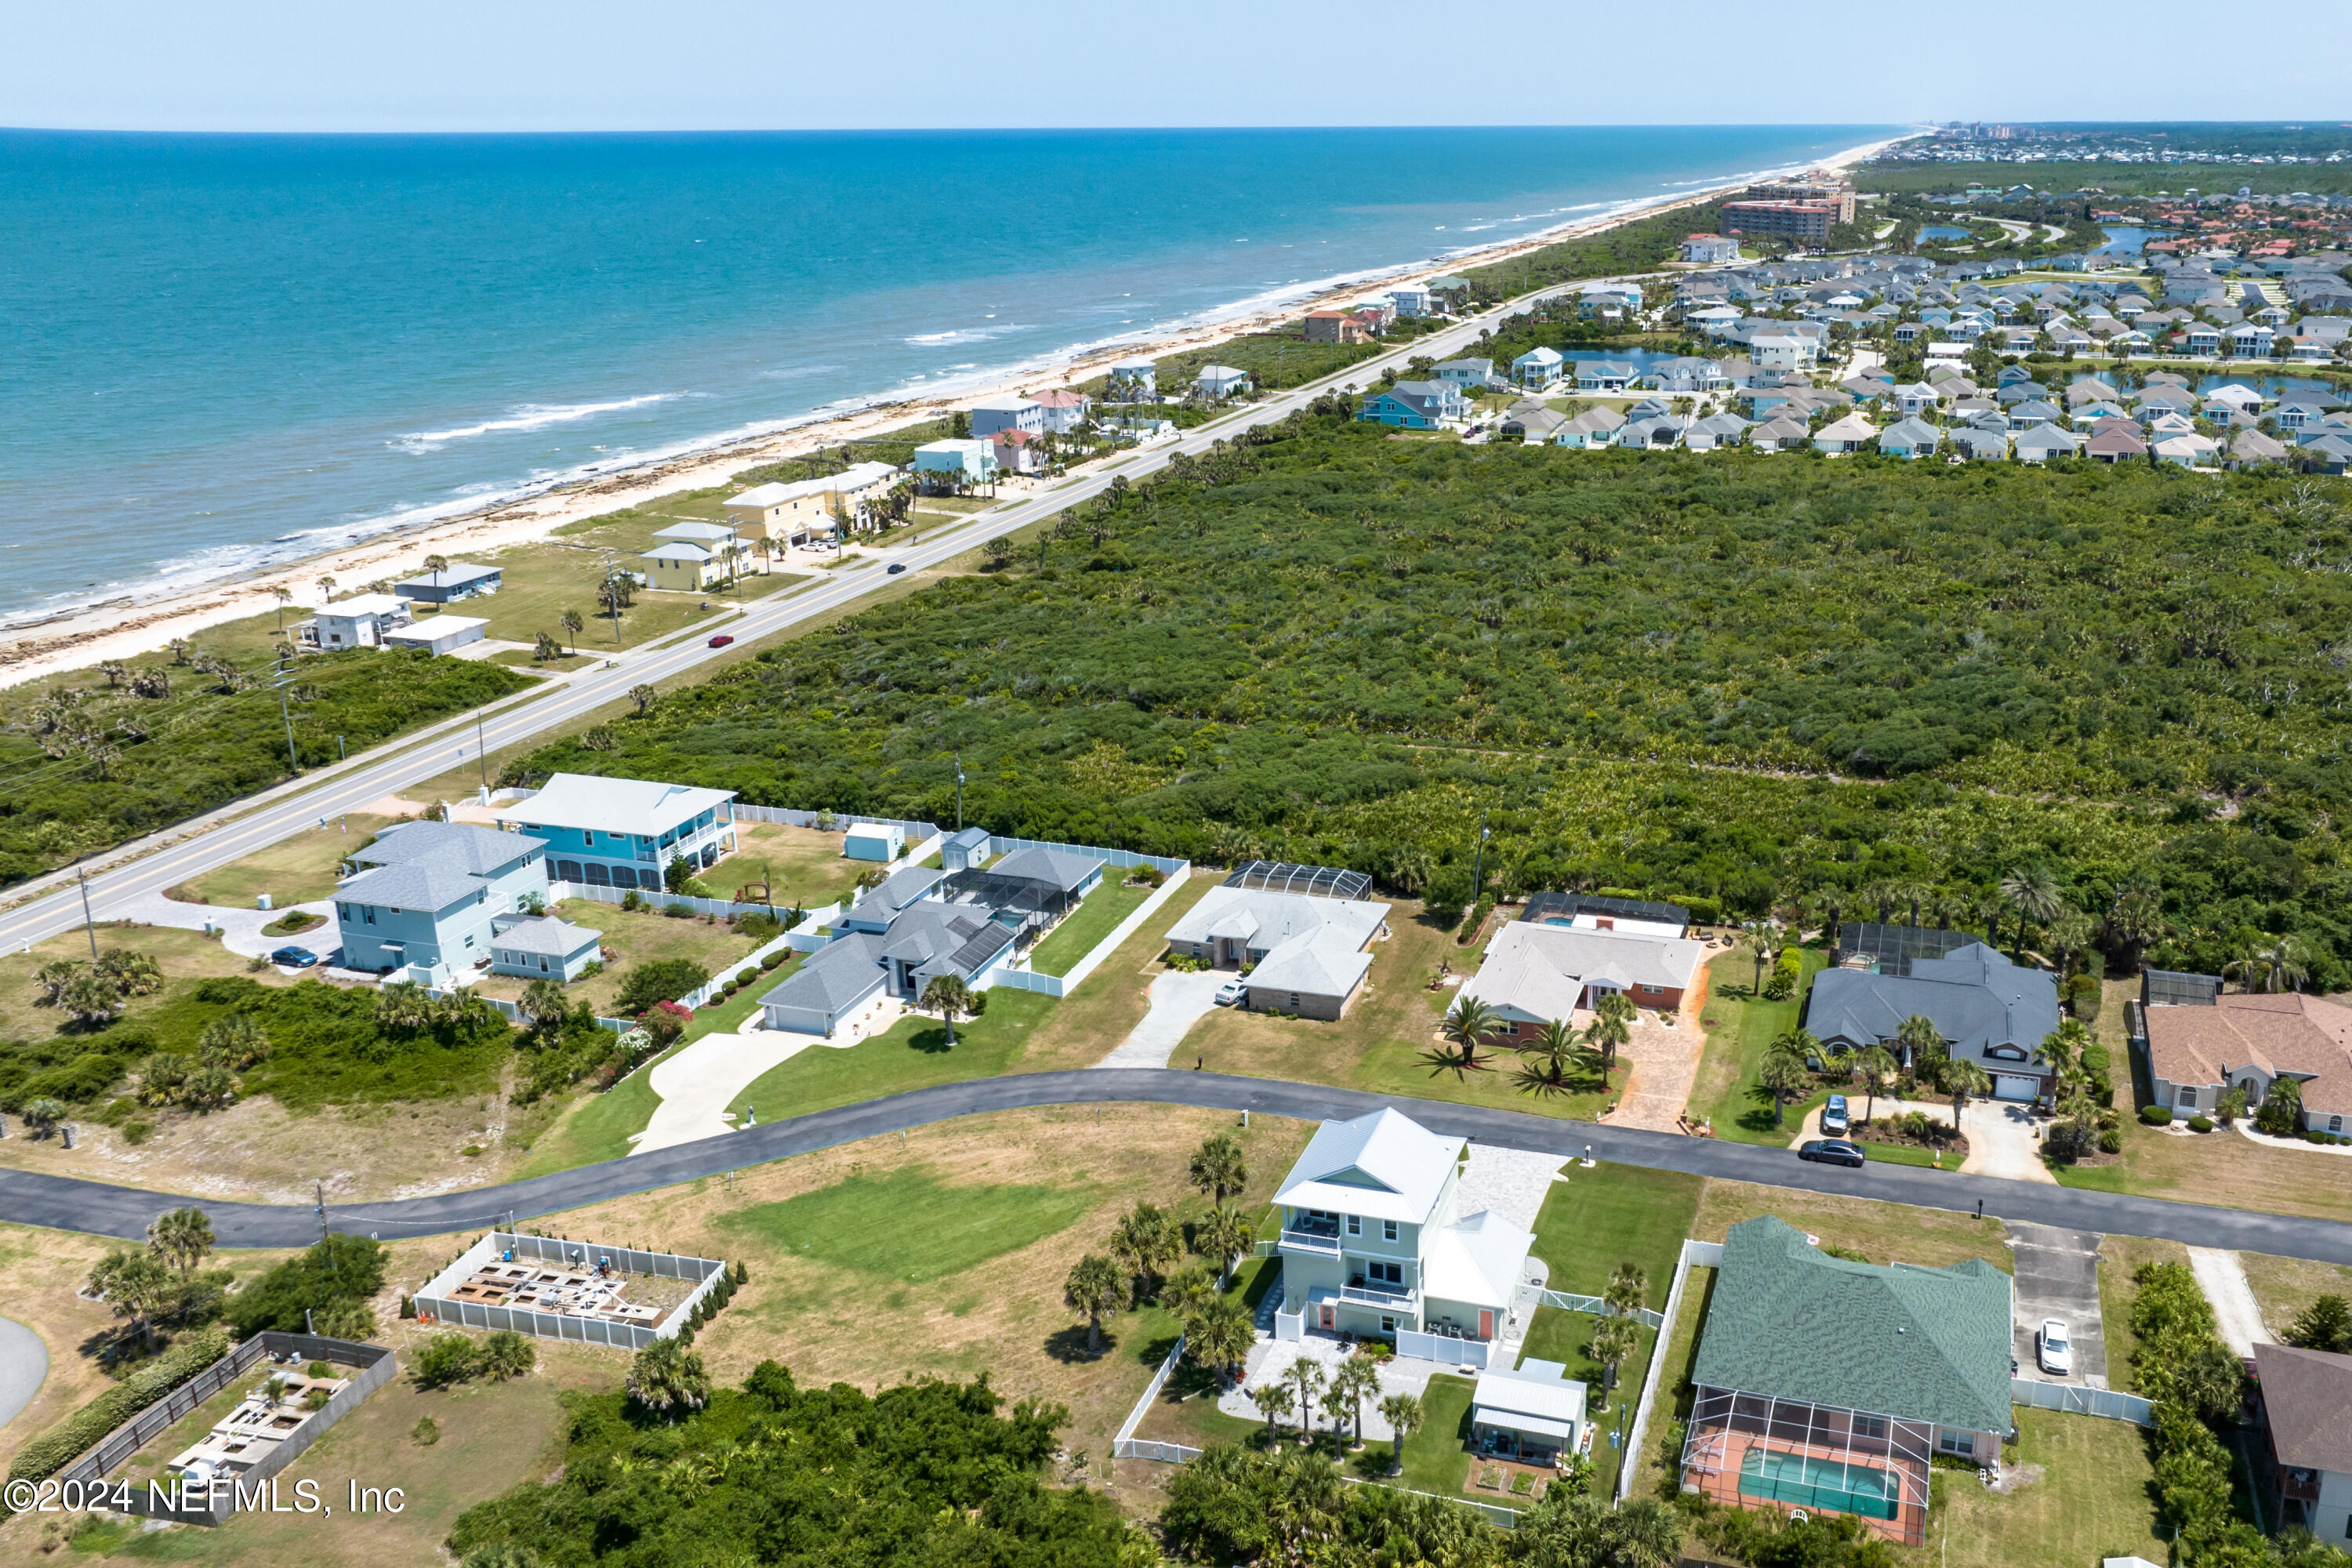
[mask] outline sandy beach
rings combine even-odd
[[[1146,354],[1162,357],[1276,326],[1324,303],[1503,259],[1644,217],[1715,200],[1746,183],[1737,182],[1578,222],[1454,256],[1440,264],[1412,267],[1183,333],[1120,346],[1072,362],[1023,368],[991,384],[962,388],[950,397],[896,401],[603,476],[414,528],[391,531],[357,544],[185,591],[121,598],[0,630],[0,686],[19,685],[61,672],[148,656],[215,626],[273,611],[277,588],[287,588],[299,605],[318,605],[321,575],[332,575],[346,590],[376,579],[414,574],[426,552],[464,559],[541,538],[564,525],[673,493],[717,485],[740,470],[939,416],[983,396],[1088,380],[1107,373],[1113,361]],[[1899,137],[1855,147],[1812,166],[1843,167],[1869,157]]]

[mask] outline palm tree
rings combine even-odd
[[[1641,1497],[1633,1499],[1610,1518],[1606,1533],[1612,1538],[1610,1562],[1613,1568],[1671,1568],[1681,1560],[1680,1545],[1685,1532],[1679,1513],[1654,1498]]]
[[[954,1024],[957,1014],[971,1012],[971,993],[965,981],[954,973],[941,973],[934,976],[927,984],[919,1004],[923,1009],[939,1011],[945,1024],[947,1045],[951,1048],[955,1044]]]
[[[2024,950],[2027,925],[2049,921],[2063,905],[2056,883],[2046,871],[2035,867],[2014,869],[2000,879],[2000,893],[2019,918],[2016,946],[2021,956]]]
[[[559,624],[565,634],[572,651],[577,653],[576,639],[584,628],[584,619],[575,609],[565,609],[560,616]]]
[[[1615,1387],[1617,1370],[1631,1354],[1638,1342],[1640,1325],[1632,1318],[1612,1316],[1599,1320],[1594,1327],[1591,1347],[1591,1357],[1603,1368],[1601,1408],[1606,1409],[1610,1393]]]
[[[285,630],[285,608],[294,601],[293,590],[282,584],[273,586],[271,591],[278,606],[278,634],[282,637]]]
[[[2035,1063],[2050,1067],[2058,1083],[2070,1087],[2080,1083],[2086,1076],[2084,1065],[2084,1053],[2091,1042],[2090,1031],[2078,1020],[2067,1019],[2056,1030],[2046,1036],[2033,1052],[2032,1058]]]
[[[1477,996],[1466,993],[1459,994],[1440,1026],[1444,1037],[1461,1050],[1460,1066],[1468,1069],[1479,1067],[1475,1053],[1500,1031],[1500,1016],[1493,1007]]]
[[[441,573],[448,568],[449,563],[446,557],[437,554],[427,554],[424,562],[425,569],[432,575],[434,586],[437,592],[438,579]]]
[[[1540,1067],[1541,1080],[1547,1087],[1557,1088],[1561,1085],[1567,1068],[1583,1048],[1583,1041],[1575,1029],[1564,1020],[1555,1019],[1547,1023],[1532,1043],[1520,1048]]]
[[[2125,949],[2131,967],[2137,968],[2142,952],[2163,935],[2167,928],[2162,910],[2162,891],[2153,882],[2137,879],[2119,886],[2104,922],[2110,941]]]
[[[1105,1315],[1117,1310],[1128,1289],[1128,1281],[1112,1259],[1088,1252],[1074,1266],[1066,1279],[1065,1305],[1087,1318],[1088,1354],[1099,1354],[1102,1347],[1101,1323]]]
[[[1854,1059],[1856,1068],[1864,1083],[1866,1094],[1865,1123],[1874,1118],[1874,1095],[1886,1079],[1895,1072],[1897,1064],[1894,1056],[1883,1044],[1873,1043],[1857,1053]]]
[[[189,1206],[167,1212],[152,1222],[148,1230],[148,1247],[156,1258],[177,1268],[183,1279],[187,1279],[215,1247],[215,1236],[206,1215],[199,1208]]]
[[[1980,1098],[1990,1093],[1992,1087],[1991,1079],[1982,1066],[1969,1058],[1960,1056],[1947,1063],[1941,1075],[1943,1090],[1950,1096],[1953,1104],[1955,1131],[1958,1130],[1966,1104],[1972,1098]]]
[[[173,1284],[169,1271],[151,1252],[125,1250],[110,1253],[91,1270],[86,1284],[90,1294],[106,1300],[118,1316],[128,1318],[145,1342],[152,1345],[152,1316]]]
[[[62,1121],[67,1113],[67,1106],[54,1098],[43,1096],[27,1100],[21,1108],[20,1113],[37,1140],[47,1138]]]
[[[1301,1439],[1303,1443],[1312,1443],[1315,1400],[1324,1391],[1325,1382],[1320,1363],[1309,1355],[1301,1353],[1293,1362],[1285,1375],[1298,1402]]]
[[[1256,1234],[1255,1226],[1235,1204],[1221,1204],[1212,1208],[1194,1226],[1193,1237],[1196,1251],[1216,1261],[1221,1289],[1227,1279],[1234,1259],[1255,1246]]]
[[[1642,1308],[1645,1300],[1647,1285],[1645,1270],[1636,1264],[1626,1262],[1619,1265],[1613,1272],[1608,1288],[1602,1296],[1603,1304],[1611,1313],[1620,1316],[1630,1316]]]
[[[2070,906],[2061,908],[2049,922],[2048,933],[2056,972],[2062,979],[2073,972],[2074,962],[2090,950],[2097,928],[2090,917]]]
[[[1894,1039],[1902,1051],[1902,1066],[1915,1070],[1929,1050],[1942,1048],[1944,1041],[1940,1027],[1923,1015],[1915,1014],[1904,1019]]]
[[[1187,1350],[1198,1363],[1213,1369],[1221,1381],[1229,1383],[1239,1375],[1240,1369],[1255,1342],[1255,1327],[1249,1309],[1243,1301],[1221,1299],[1214,1301],[1185,1326]]]
[[[1767,1048],[1759,1069],[1760,1084],[1773,1095],[1776,1128],[1785,1124],[1785,1102],[1790,1095],[1805,1091],[1812,1081],[1802,1042],[1813,1039],[1811,1036],[1804,1030],[1790,1030],[1776,1037]]]
[[[1189,1182],[1209,1197],[1213,1205],[1222,1205],[1246,1186],[1247,1172],[1244,1151],[1239,1142],[1230,1131],[1220,1132],[1206,1140],[1192,1155],[1188,1167]]]
[[[1364,1402],[1379,1397],[1381,1386],[1378,1365],[1370,1356],[1359,1354],[1349,1356],[1336,1368],[1330,1382],[1328,1402],[1337,1429],[1344,1419],[1354,1426],[1353,1449],[1362,1449],[1364,1443],[1362,1428]]]
[[[1915,879],[1905,878],[1894,879],[1882,885],[1884,894],[1891,901],[1899,905],[1907,905],[1909,914],[1908,924],[1915,928],[1918,926],[1922,904],[1933,900],[1933,889]]]
[[[1599,997],[1594,1009],[1595,1021],[1588,1032],[1588,1040],[1600,1048],[1604,1076],[1613,1067],[1617,1048],[1630,1041],[1630,1027],[1637,1010],[1630,996],[1621,991],[1607,991]]]
[[[550,977],[533,979],[525,988],[517,1004],[518,1011],[530,1021],[533,1033],[543,1037],[551,1035],[561,1025],[569,1010],[562,984]]]
[[[1410,1394],[1394,1394],[1382,1398],[1378,1406],[1381,1415],[1392,1429],[1392,1455],[1389,1473],[1393,1476],[1402,1473],[1402,1452],[1404,1443],[1423,1423],[1425,1416],[1420,1397]]]
[[[1267,1441],[1270,1448],[1276,1445],[1276,1422],[1290,1414],[1295,1406],[1295,1398],[1289,1388],[1280,1382],[1272,1382],[1250,1391],[1249,1397],[1265,1416],[1267,1424]]]
[[[331,602],[338,586],[337,579],[331,574],[326,574],[317,579],[317,585],[320,591],[322,607]]]
[[[1121,1217],[1111,1236],[1112,1255],[1127,1266],[1134,1278],[1139,1297],[1150,1295],[1162,1269],[1182,1254],[1181,1234],[1171,1215],[1159,1205],[1139,1201]]]
[[[2242,949],[2239,956],[2221,966],[2224,976],[2237,974],[2244,990],[2275,993],[2283,989],[2298,989],[2308,977],[2307,951],[2298,938],[2287,934],[2266,942],[2253,941]]]
[[[1762,977],[1765,968],[1777,959],[1780,946],[1776,931],[1764,921],[1750,922],[1743,928],[1740,944],[1754,959],[1755,973],[1751,987],[1751,997],[1760,997],[1762,990]]]
[[[703,1408],[709,1401],[710,1383],[702,1356],[674,1338],[657,1340],[638,1353],[624,1384],[629,1396],[648,1412],[667,1418]]]
[[[1206,1268],[1192,1267],[1172,1275],[1163,1285],[1160,1293],[1160,1304],[1181,1323],[1189,1323],[1219,1298],[1220,1290],[1215,1276]]]

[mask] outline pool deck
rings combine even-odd
[[[1682,1484],[1720,1503],[1783,1513],[1799,1507],[1810,1512],[1843,1511],[1809,1504],[1741,1494],[1741,1473],[1750,1450],[1852,1464],[1876,1471],[1894,1470],[1904,1475],[1907,1481],[1893,1519],[1856,1515],[1873,1533],[1897,1544],[1922,1546],[1926,1539],[1929,1482],[1928,1468],[1895,1455],[1762,1437],[1720,1426],[1694,1430],[1682,1473]]]

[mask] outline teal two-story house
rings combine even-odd
[[[394,826],[350,858],[360,868],[340,883],[335,897],[342,966],[442,987],[489,962],[499,921],[545,898],[548,885],[545,847],[533,838],[478,826],[424,821]]]
[[[736,847],[731,791],[618,778],[558,773],[541,789],[499,812],[499,826],[538,840],[548,853],[550,879],[580,885],[658,891],[665,888],[665,871],[673,858],[683,858],[697,871],[709,868]]]
[[[1434,1133],[1391,1108],[1346,1121],[1323,1123],[1277,1191],[1284,1301],[1276,1316],[1276,1338],[1296,1340],[1311,1331],[1391,1340],[1402,1353],[1483,1367],[1508,1330],[1534,1237],[1487,1211],[1461,1216],[1459,1184],[1467,1147],[1464,1139]]]

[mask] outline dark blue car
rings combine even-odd
[[[289,945],[274,951],[269,956],[271,963],[286,967],[306,968],[317,965],[320,961],[319,955],[308,949],[296,945]]]

